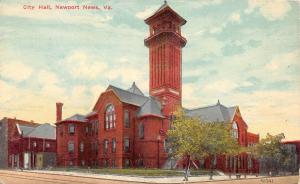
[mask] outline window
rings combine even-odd
[[[82,141],[80,144],[80,152],[84,152],[84,143]]]
[[[112,152],[115,153],[116,151],[116,138],[113,138],[112,141]]]
[[[139,137],[140,139],[144,139],[144,124],[142,123],[140,123],[138,128],[139,130]]]
[[[130,147],[130,143],[129,138],[125,138],[124,141],[124,150],[125,152],[129,152]]]
[[[107,153],[108,147],[108,140],[105,139],[103,142],[103,153]]]
[[[50,143],[46,143],[46,148],[50,148]]]
[[[234,139],[238,139],[238,127],[236,122],[234,121],[232,125],[232,136]]]
[[[69,161],[69,166],[73,166],[73,162],[71,161]]]
[[[73,124],[69,124],[69,132],[70,134],[74,134],[75,132],[75,125]]]
[[[34,140],[33,145],[33,147],[37,147],[37,144]]]
[[[130,128],[130,120],[129,111],[126,110],[124,113],[124,124],[125,128]]]
[[[107,108],[105,114],[105,129],[108,129],[115,128],[116,124],[116,116],[114,107],[111,103]]]
[[[89,127],[87,126],[86,125],[85,130],[86,134],[90,133],[89,132]]]
[[[71,140],[68,144],[68,152],[70,153],[74,153],[74,142],[72,141]]]
[[[83,160],[81,160],[81,166],[85,166],[85,161]]]

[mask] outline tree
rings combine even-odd
[[[213,176],[213,172],[215,168],[215,162],[217,155],[235,155],[239,154],[242,150],[237,141],[232,136],[231,131],[231,127],[230,123],[211,122],[209,123],[202,123],[204,127],[205,131],[205,154],[209,156],[211,161],[210,168],[211,172],[210,173],[210,178],[211,180]]]
[[[274,136],[268,133],[265,138],[261,139],[261,141],[256,145],[252,151],[256,157],[260,158],[261,164],[264,164],[267,170],[268,175],[269,174],[273,174],[278,171],[279,163],[280,165],[280,160],[286,160],[285,151],[281,142],[285,137],[283,133]]]
[[[178,158],[186,158],[187,167],[184,169],[187,171],[191,159],[201,159],[209,157],[214,159],[211,159],[211,169],[210,179],[212,179],[214,169],[215,169],[213,162],[216,160],[216,156],[218,155],[235,154],[241,150],[236,140],[232,136],[231,131],[231,127],[229,123],[213,122],[205,122],[200,120],[200,118],[187,116],[181,108],[175,114],[175,119],[173,122],[173,129],[169,130],[167,134],[170,141],[170,145],[172,149],[172,155]]]
[[[191,159],[202,159],[205,155],[204,145],[205,137],[204,139],[205,134],[201,134],[204,130],[200,123],[198,119],[186,116],[183,110],[179,109],[175,114],[175,119],[173,122],[173,128],[167,132],[168,139],[169,141],[169,145],[172,150],[171,155],[178,159],[185,158],[185,180],[188,180],[188,172]]]

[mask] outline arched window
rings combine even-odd
[[[116,118],[115,109],[113,105],[111,104],[106,108],[105,117],[105,129],[115,128],[116,124]]]
[[[238,139],[238,127],[236,122],[234,121],[232,125],[232,134],[233,138]]]

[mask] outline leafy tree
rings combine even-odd
[[[274,136],[268,133],[265,138],[261,139],[261,141],[254,147],[252,151],[256,157],[260,158],[261,162],[261,164],[265,164],[267,171],[268,174],[273,173],[278,171],[279,163],[280,165],[280,160],[285,159],[286,155],[281,142],[285,137],[283,133]]]
[[[218,155],[235,154],[241,150],[236,140],[234,140],[231,134],[231,127],[229,123],[211,122],[205,122],[200,120],[199,118],[187,116],[181,108],[175,114],[176,118],[173,122],[173,129],[169,130],[167,134],[170,141],[170,146],[172,149],[172,155],[177,158],[185,158],[187,164],[186,171],[189,169],[189,164],[191,159],[201,159],[209,157],[214,159],[211,159],[211,170],[210,179],[212,179],[214,168],[213,163],[216,159],[217,154]]]
[[[215,168],[215,162],[217,155],[235,155],[239,154],[242,150],[237,141],[232,136],[231,131],[231,127],[229,123],[211,122],[213,123],[202,123],[204,127],[205,131],[205,154],[212,158],[210,166],[211,166],[210,178],[211,180],[213,175],[213,171]]]
[[[175,119],[173,122],[173,128],[167,132],[168,138],[170,144],[169,145],[172,150],[170,154],[174,157],[178,159],[184,158],[186,167],[185,170],[185,180],[188,180],[188,172],[190,164],[190,160],[203,158],[205,156],[204,140],[205,142],[204,136],[206,136],[200,132],[204,132],[203,126],[200,124],[198,119],[186,116],[183,110],[179,109],[175,114]]]

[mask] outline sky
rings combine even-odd
[[[86,114],[90,112],[100,94],[111,84],[127,90],[134,80],[144,93],[148,94],[149,71],[148,64],[148,51],[143,41],[148,35],[148,27],[143,21],[163,4],[163,0],[78,0],[74,1],[60,0],[0,0],[0,117],[11,117],[43,123],[48,122],[55,123],[55,103],[59,101],[63,102],[63,119],[77,113]],[[300,5],[299,1],[274,0],[270,1],[258,0],[169,0],[168,4],[188,21],[182,28],[182,34],[187,40],[187,46],[182,50],[183,76],[183,107],[194,108],[217,104],[218,98],[224,106],[238,105],[250,131],[265,136],[267,132],[273,134],[284,133],[287,140],[300,139],[300,26],[299,19]],[[56,10],[54,5],[97,5],[101,10]],[[49,5],[54,9],[51,10],[37,10],[38,5]],[[36,6],[34,10],[24,9],[25,5]],[[103,9],[105,5],[111,6],[111,10]]]

